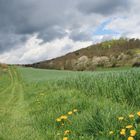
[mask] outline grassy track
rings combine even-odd
[[[134,114],[137,119],[136,111],[137,113],[140,109],[140,103],[139,105],[140,97],[140,69],[130,69],[110,71],[92,72],[81,72],[59,71],[42,70],[29,68],[20,68],[10,67],[7,73],[4,74],[0,77],[4,84],[0,86],[0,140],[63,140],[65,130],[70,130],[71,132],[67,137],[71,140],[127,140],[128,134],[124,137],[120,137],[119,134],[120,129],[133,122],[128,117],[129,114]],[[62,115],[67,115],[68,119],[62,123],[55,121]],[[137,136],[134,140],[139,140],[140,136],[140,131],[137,126]],[[125,121],[121,123],[117,120],[119,116],[123,116]],[[78,109],[78,112],[68,115],[68,112],[73,110]],[[109,135],[109,131],[114,131],[114,135]],[[8,85],[5,84],[7,80]]]
[[[31,124],[33,122],[30,119],[27,109],[28,108],[28,104],[24,101],[24,96],[23,83],[21,78],[17,71],[14,67],[11,67],[9,70],[10,81],[10,85],[7,85],[7,88],[0,93],[1,98],[0,103],[0,139],[3,140],[15,140],[36,139],[37,137],[37,134]],[[30,135],[34,133],[34,135]],[[39,139],[41,139],[42,138],[37,138]]]

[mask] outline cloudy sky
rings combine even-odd
[[[95,43],[113,38],[126,37],[131,37],[140,38],[140,4],[139,0],[0,0],[0,62],[13,63],[31,63],[39,61],[54,58],[63,55],[67,53],[90,45]]]

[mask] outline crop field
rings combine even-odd
[[[0,140],[140,140],[140,68],[132,68],[90,72],[74,72],[68,71],[46,70],[10,66],[4,70],[0,67]]]

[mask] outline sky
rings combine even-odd
[[[75,1],[69,0],[0,0],[0,62],[4,63],[15,64],[27,64],[50,59],[58,57],[70,52],[86,47],[93,44],[107,40],[121,38],[119,37],[136,38],[140,38],[140,1],[138,0],[73,0]]]

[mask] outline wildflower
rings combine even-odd
[[[66,115],[62,115],[61,118],[61,119],[66,120],[67,118],[67,116]]]
[[[131,114],[130,113],[129,118],[134,118],[134,116],[135,115]]]
[[[111,135],[115,133],[112,131],[109,132],[110,136]]]
[[[125,136],[125,132],[123,130],[122,132],[121,130],[120,135]]]
[[[68,137],[64,137],[63,140],[68,140]]]
[[[74,112],[70,111],[69,110],[68,115],[72,115],[73,113]]]
[[[135,136],[137,132],[135,131],[137,130],[130,130],[130,134],[131,136]]]
[[[138,114],[137,115],[140,117],[140,111],[136,113]]]
[[[64,130],[64,135],[66,135],[70,133],[70,130],[66,130],[65,132]]]
[[[63,126],[64,126],[64,123],[60,124]]]
[[[127,125],[126,128],[129,129],[133,127],[132,125]]]
[[[61,122],[61,118],[57,118],[56,120],[57,122]]]
[[[124,136],[126,133],[125,134],[126,130],[124,129],[123,129],[119,132],[121,133],[119,134]]]
[[[119,119],[120,121],[124,119],[124,117],[118,117],[118,121]]]
[[[129,135],[128,140],[134,140],[134,138],[130,136]]]
[[[127,130],[123,129],[121,131],[125,132]]]
[[[73,112],[77,112],[79,110],[75,109],[74,108]]]

